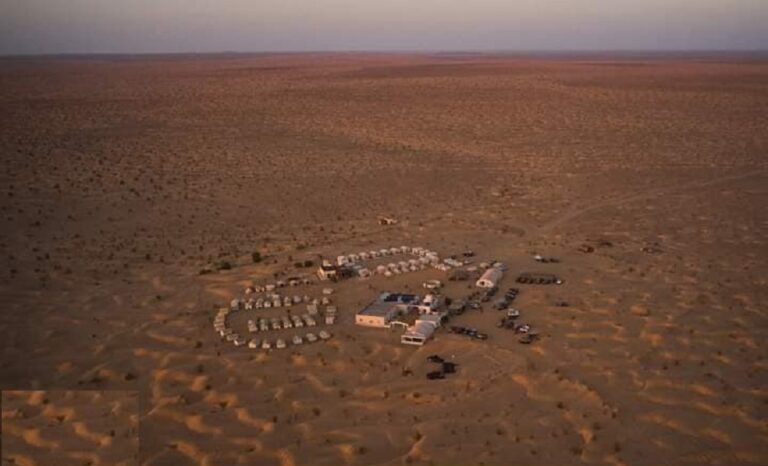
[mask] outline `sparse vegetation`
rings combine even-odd
[[[219,261],[218,268],[221,270],[228,270],[232,269],[232,266],[230,262],[228,261],[221,261],[220,263]]]

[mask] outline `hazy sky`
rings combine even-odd
[[[0,0],[0,54],[258,51],[357,50],[602,50],[768,49],[768,0],[206,0]]]

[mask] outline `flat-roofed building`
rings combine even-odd
[[[417,312],[421,304],[419,296],[411,294],[390,293],[386,292],[378,296],[377,299],[356,314],[355,322],[357,325],[384,328],[388,328],[391,322],[399,316],[412,310]]]

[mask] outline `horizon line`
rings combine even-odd
[[[270,55],[314,55],[345,54],[349,55],[364,54],[447,55],[455,54],[464,55],[503,55],[536,56],[622,55],[647,56],[682,55],[698,55],[702,56],[723,55],[768,55],[768,48],[748,49],[639,49],[417,49],[378,49],[288,50],[238,51],[229,50],[213,51],[170,51],[148,52],[60,52],[12,53],[6,54],[0,53],[0,59],[15,58],[66,58],[107,57],[161,57],[184,56],[247,56]]]

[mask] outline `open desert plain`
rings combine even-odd
[[[2,395],[2,466],[473,465],[766,465],[768,454],[768,60],[752,56],[513,56],[486,54],[362,54],[36,57],[0,60],[0,298],[0,387]],[[447,258],[505,264],[499,292],[519,288],[514,306],[540,337],[523,345],[513,330],[497,327],[502,313],[487,302],[454,317],[423,346],[401,345],[400,330],[355,326],[355,314],[384,291],[424,294],[423,281],[442,280],[442,294],[457,301],[476,290],[474,280],[450,281],[448,272],[429,267],[408,274],[318,282],[314,273],[321,261],[343,254],[419,245]],[[331,338],[294,345],[299,328],[249,332],[247,320],[303,313],[306,305],[232,312],[226,324],[259,347],[237,346],[213,330],[217,314],[250,287],[258,288],[293,276],[314,277],[283,294],[329,298],[337,310],[336,323],[316,326]],[[560,285],[519,284],[514,279],[523,272],[552,273],[565,282]],[[429,379],[435,354],[457,365],[444,379]],[[486,341],[449,332],[449,325],[473,327],[488,335]],[[536,262],[533,254],[559,259],[556,263]],[[287,349],[274,347],[277,337],[288,341]]]

